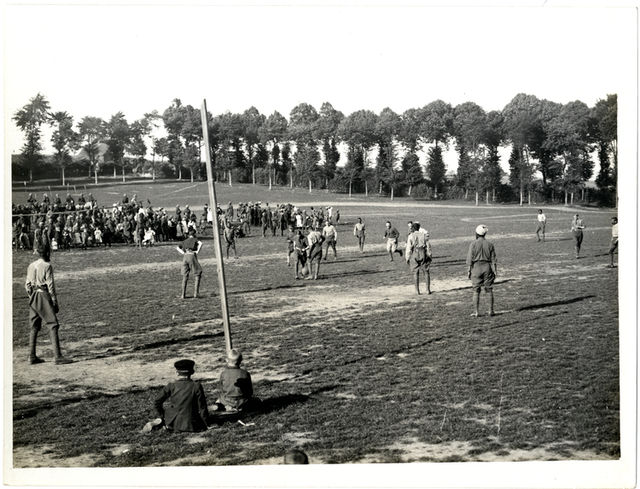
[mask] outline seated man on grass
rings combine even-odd
[[[185,359],[174,362],[178,378],[164,387],[162,393],[155,401],[155,407],[160,417],[155,420],[151,421],[143,428],[145,432],[160,428],[162,426],[169,430],[188,432],[204,431],[208,429],[207,420],[208,412],[205,394],[201,384],[192,380],[191,376],[194,372],[195,361]],[[165,410],[163,405],[168,400],[168,405]]]
[[[227,365],[221,373],[218,385],[219,396],[215,404],[212,408],[212,411],[218,411],[236,412],[245,411],[251,408],[255,403],[257,399],[253,397],[253,390],[251,377],[248,371],[240,367],[242,360],[242,354],[233,348],[228,353],[226,360]]]

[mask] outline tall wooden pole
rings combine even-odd
[[[213,229],[217,266],[217,271],[221,303],[226,350],[227,354],[232,348],[229,315],[224,268],[221,243],[218,225],[217,208],[217,202],[213,176],[209,139],[206,100],[203,100],[201,111],[203,137],[205,149],[208,191],[209,193],[209,204],[212,211],[213,219]]]

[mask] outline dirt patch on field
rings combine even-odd
[[[97,458],[96,456],[85,454],[75,457],[71,457],[59,458],[54,455],[54,448],[49,446],[40,446],[32,445],[27,447],[23,446],[14,448],[13,453],[13,467],[43,468],[50,467],[93,467]]]

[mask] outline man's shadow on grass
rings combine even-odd
[[[319,280],[322,279],[328,279],[346,277],[350,277],[362,275],[369,275],[374,274],[387,273],[387,270],[359,270],[361,271],[348,272],[333,274],[328,274],[319,276]]]
[[[557,306],[562,305],[566,305],[582,301],[588,299],[596,297],[595,295],[588,295],[584,296],[574,298],[558,301],[536,304],[521,307],[515,310],[519,312],[530,310],[543,309],[543,308]]]

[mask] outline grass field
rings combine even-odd
[[[332,204],[341,210],[337,261],[322,262],[319,281],[297,281],[286,264],[285,239],[254,236],[238,240],[239,259],[225,262],[234,346],[242,350],[258,396],[264,401],[264,412],[248,415],[242,424],[229,422],[197,434],[157,432],[145,435],[138,431],[154,416],[153,401],[162,386],[174,377],[173,361],[187,357],[197,361],[195,379],[202,381],[210,403],[216,399],[215,384],[223,364],[224,344],[212,241],[206,239],[201,256],[204,272],[200,299],[180,300],[180,256],[172,245],[140,250],[124,246],[55,253],[52,259],[59,294],[62,350],[77,362],[55,367],[46,334],[39,338],[39,353],[48,362],[35,366],[27,365],[28,307],[23,282],[32,253],[18,252],[13,254],[13,417],[14,467],[279,464],[285,451],[294,445],[306,451],[312,463],[616,459],[620,456],[618,350],[618,271],[607,267],[611,211],[580,209],[587,226],[581,260],[575,260],[569,226],[573,209],[547,207],[547,243],[535,242],[535,207],[471,206],[463,202],[437,204],[357,198],[297,190],[220,186],[218,201],[291,202],[303,206]],[[431,296],[414,294],[411,273],[402,260],[388,261],[381,234],[388,218],[406,235],[406,220],[416,219],[429,229],[434,253]],[[495,288],[497,316],[472,319],[471,290],[464,261],[476,224],[485,223],[498,254],[499,272]],[[123,190],[167,209],[186,204],[199,210],[207,199],[204,182],[96,188],[93,193],[100,203],[110,204],[120,199]],[[359,215],[367,224],[366,254],[359,254],[351,228]],[[24,193],[15,193],[15,202],[25,201]],[[481,308],[488,309],[483,292]]]

